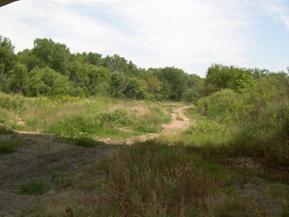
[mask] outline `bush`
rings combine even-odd
[[[72,95],[73,91],[73,84],[69,79],[68,77],[59,73],[48,67],[47,67],[39,69],[40,68],[34,68],[30,73],[30,78],[28,79],[27,86],[27,90],[28,96],[37,96],[44,95],[48,96],[67,95]]]
[[[239,129],[232,136],[231,140],[226,143],[230,145],[230,150],[237,155],[244,154],[252,156],[259,156],[278,163],[289,164],[289,97],[288,78],[282,74],[270,75],[260,78],[254,87],[244,90],[241,95],[229,90],[222,90],[198,101],[198,107],[202,114],[206,115],[216,121],[226,122],[228,127],[232,126]]]
[[[238,111],[243,102],[241,97],[240,94],[233,92],[232,90],[226,89],[227,90],[222,90],[211,95],[207,97],[200,99],[197,103],[197,105],[199,110],[202,114],[214,119],[215,118],[222,120],[233,119],[237,119],[238,117]]]
[[[97,120],[95,116],[88,115],[84,114],[78,114],[80,115],[75,115],[68,117],[64,119],[51,124],[48,128],[47,131],[50,133],[54,133],[56,134],[64,137],[75,138],[92,135],[97,133],[101,128],[101,126]]]
[[[100,113],[97,117],[99,122],[101,126],[109,126],[113,127],[120,126],[127,126],[133,123],[132,122],[132,121],[128,115],[127,111],[125,110],[118,109],[112,112],[104,112]]]
[[[19,96],[13,96],[0,93],[0,107],[1,109],[12,110],[18,110],[16,111],[22,110],[25,105],[26,101],[23,97]]]

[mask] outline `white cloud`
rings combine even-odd
[[[284,24],[289,31],[289,8],[288,4],[289,2],[285,0],[266,0],[265,2],[265,6],[269,12],[271,12],[275,17],[275,18],[284,23]]]
[[[89,0],[78,1],[74,0],[51,1],[22,0],[22,1],[0,9],[0,24],[1,34],[12,39],[18,50],[32,46],[33,40],[38,37],[49,37],[67,44],[73,51],[93,51],[106,54],[112,54],[117,53],[133,61],[143,67],[154,67],[172,65],[183,68],[188,72],[195,72],[204,73],[206,67],[212,63],[237,64],[244,65],[248,63],[248,53],[257,40],[252,31],[256,25],[251,19],[252,2],[235,0],[175,0],[171,1],[167,0],[99,0],[95,1]]]

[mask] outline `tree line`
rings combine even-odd
[[[101,54],[91,52],[75,53],[71,53],[69,49],[65,44],[57,43],[50,39],[35,39],[33,49],[26,49],[17,53],[14,52],[14,46],[8,38],[0,37],[0,90],[5,92],[21,94],[32,97],[41,96],[55,96],[60,95],[83,96],[101,95],[122,98],[143,99],[166,100],[181,101],[179,100],[193,101],[197,100],[202,94],[203,79],[196,75],[191,75],[186,73],[182,70],[174,67],[143,69],[138,67],[132,62],[118,55],[108,56],[103,57]]]
[[[270,77],[279,78],[280,82],[285,82],[289,80],[286,72],[273,73],[264,69],[252,69],[214,64],[208,68],[206,77],[202,78],[194,74],[189,74],[178,68],[172,67],[143,69],[137,66],[132,62],[118,55],[108,56],[103,56],[98,53],[89,52],[77,53],[71,53],[69,49],[65,44],[57,43],[50,39],[35,39],[33,49],[26,49],[17,53],[14,52],[14,47],[9,39],[0,36],[0,90],[9,93],[15,93],[33,97],[40,96],[56,96],[60,95],[85,96],[101,95],[120,98],[183,101],[195,102],[202,97],[207,96],[224,89],[230,89],[237,93],[252,88],[264,77]]]

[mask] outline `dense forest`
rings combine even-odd
[[[130,61],[117,55],[103,57],[100,53],[80,53],[72,54],[67,46],[63,44],[57,43],[49,39],[35,39],[33,49],[27,49],[15,54],[14,47],[9,39],[2,37],[0,39],[0,70],[1,90],[5,92],[19,93],[28,96],[37,96],[41,95],[50,96],[62,95],[83,96],[99,95],[110,96],[120,98],[146,99],[169,100],[179,101],[182,100],[193,101],[200,97],[203,80],[196,75],[191,75],[187,74],[182,70],[175,67],[143,69],[138,67]]]
[[[101,95],[122,98],[168,100],[179,101],[184,100],[190,102],[211,94],[222,89],[230,89],[237,93],[241,93],[245,89],[249,89],[264,78],[278,82],[286,82],[288,79],[286,72],[272,73],[264,69],[248,69],[231,66],[213,65],[208,69],[207,77],[204,79],[194,74],[189,74],[180,69],[173,67],[143,69],[138,67],[132,62],[118,55],[108,56],[103,57],[101,54],[89,52],[72,54],[66,45],[55,42],[50,39],[35,39],[33,49],[26,49],[17,53],[14,52],[14,47],[11,41],[7,38],[0,36],[0,91],[22,94],[26,96],[50,96],[63,95],[82,96]]]

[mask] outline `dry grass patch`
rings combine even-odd
[[[196,167],[195,163],[195,158],[187,152],[185,148],[181,147],[168,147],[148,142],[144,144],[140,144],[130,148],[124,148],[120,153],[109,158],[102,163],[100,167],[106,175],[106,181],[104,187],[104,193],[100,201],[99,216],[145,216],[149,217],[160,216],[177,216],[179,217],[190,216],[198,211],[198,205],[216,186],[216,181],[214,177]]]

